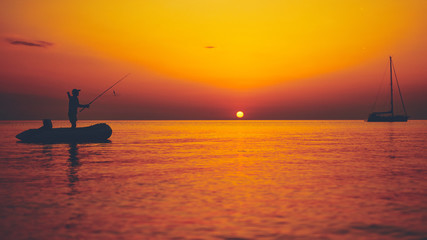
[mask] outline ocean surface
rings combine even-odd
[[[369,123],[362,121],[104,121],[112,127],[113,133],[109,143],[65,144],[29,144],[17,142],[15,135],[24,130],[41,127],[41,121],[0,121],[0,239],[211,239],[228,240],[261,239],[427,239],[427,121],[410,121],[406,123]],[[69,126],[67,121],[53,121],[54,127]],[[95,121],[79,121],[77,126],[88,126]]]

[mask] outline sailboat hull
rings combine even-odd
[[[383,116],[375,114],[371,114],[368,119],[367,121],[370,122],[407,122],[408,118],[407,116],[401,115],[396,115],[392,116],[392,115],[387,116]]]

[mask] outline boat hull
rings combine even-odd
[[[112,134],[112,129],[108,125],[104,123],[100,123],[88,127],[78,128],[57,128],[47,129],[43,128],[37,129],[30,129],[23,132],[15,136],[23,142],[34,143],[67,143],[90,142],[105,142]]]
[[[384,116],[373,114],[371,114],[368,119],[367,121],[370,122],[407,122],[409,117],[401,115],[388,116]]]

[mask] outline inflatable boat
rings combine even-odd
[[[32,143],[68,143],[91,142],[106,142],[108,138],[112,135],[112,129],[108,125],[104,123],[100,123],[88,127],[74,128],[56,128],[42,127],[38,129],[30,129],[16,135],[16,137],[23,142]]]

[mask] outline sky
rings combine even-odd
[[[67,119],[67,90],[81,89],[79,99],[82,104],[88,103],[126,74],[130,75],[79,115],[78,119],[168,119],[235,119],[236,111],[244,111],[244,119],[366,119],[371,111],[387,111],[388,58],[392,56],[408,114],[414,119],[427,119],[427,14],[427,0],[322,0],[247,0],[243,1],[217,0],[124,0],[120,1],[96,0],[55,1],[51,0],[1,0],[0,8],[0,120],[19,119]]]

